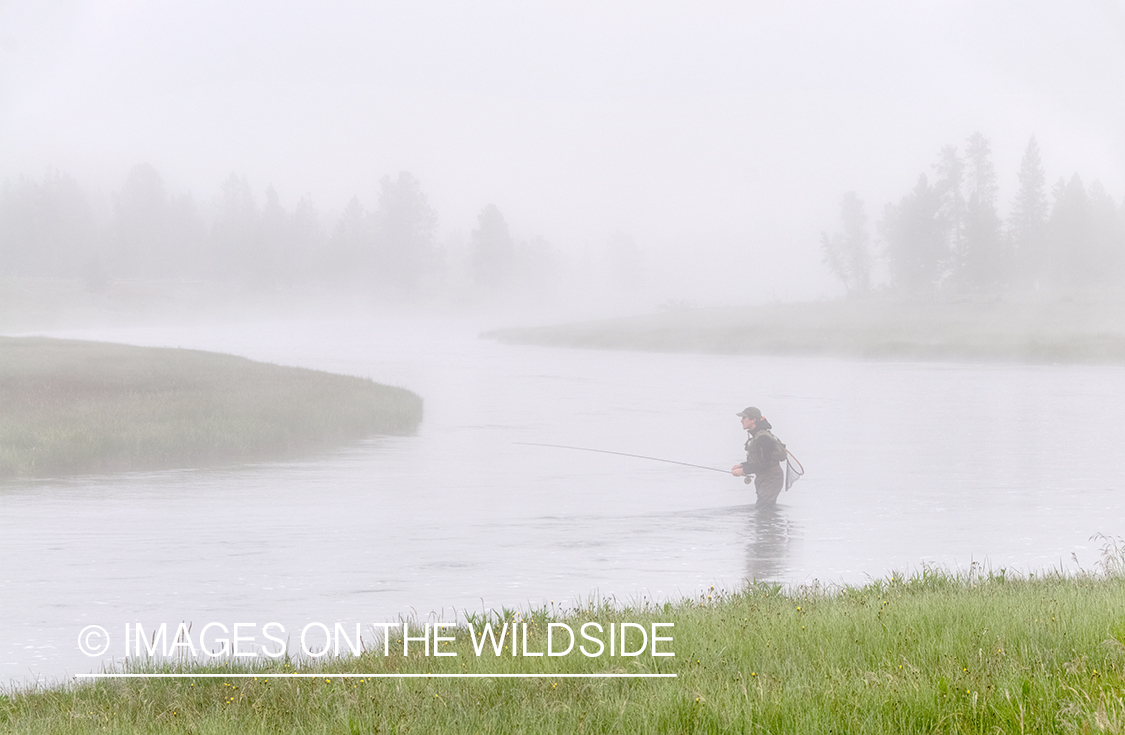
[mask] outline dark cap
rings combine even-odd
[[[755,419],[762,419],[762,412],[756,407],[748,407],[736,414],[737,416]]]

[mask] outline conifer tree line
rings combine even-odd
[[[438,214],[429,203],[418,179],[408,172],[381,178],[377,200],[371,208],[354,196],[335,220],[328,223],[306,196],[288,211],[271,185],[260,204],[244,176],[228,176],[214,201],[201,206],[190,194],[169,193],[158,171],[148,164],[135,166],[111,199],[109,213],[97,214],[88,195],[71,176],[53,171],[40,180],[24,177],[6,183],[0,193],[0,278],[81,278],[93,286],[120,279],[173,279],[224,282],[266,291],[311,284],[404,296],[441,288],[455,267],[460,267],[465,285],[485,293],[514,287],[534,270],[540,285],[552,251],[541,239],[516,241],[498,207],[489,204],[480,211],[462,264],[453,264],[437,240]]]
[[[969,137],[960,151],[952,144],[942,148],[933,167],[933,179],[922,172],[912,190],[895,203],[887,203],[870,237],[864,205],[854,191],[844,194],[840,206],[842,230],[821,236],[822,260],[852,295],[875,290],[876,263],[885,264],[888,281],[878,287],[903,296],[933,296],[941,294],[1062,293],[1109,291],[1125,286],[1125,203],[1119,203],[1096,181],[1087,186],[1077,173],[1057,181],[1048,193],[1047,178],[1035,137],[1030,138],[1017,173],[1018,188],[1003,217],[998,199],[999,177],[991,159],[990,141],[978,132]]]

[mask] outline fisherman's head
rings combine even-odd
[[[748,407],[735,415],[741,417],[742,426],[744,430],[751,431],[759,423],[763,420],[761,412],[757,407]]]

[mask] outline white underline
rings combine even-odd
[[[531,678],[678,678],[676,673],[561,673],[557,674],[541,673],[500,673],[496,674],[474,673],[380,673],[376,674],[344,673],[319,674],[303,673],[250,674],[240,673],[196,673],[186,674],[164,673],[90,673],[88,674],[75,674],[75,678],[149,679],[168,678],[244,678],[267,679],[290,678],[328,679],[337,678]]]

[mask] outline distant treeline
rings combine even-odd
[[[1034,137],[1028,142],[1018,174],[1019,189],[1004,219],[998,209],[998,176],[991,160],[990,142],[978,132],[967,139],[962,155],[953,144],[943,147],[934,166],[934,182],[924,173],[900,202],[886,204],[876,227],[877,245],[872,248],[863,203],[853,191],[844,195],[841,204],[842,232],[822,235],[821,244],[825,263],[851,293],[866,293],[875,287],[877,259],[881,257],[887,268],[890,290],[906,296],[945,293],[998,293],[1007,291],[1066,292],[1115,289],[1125,285],[1125,205],[1115,201],[1097,181],[1087,186],[1076,173],[1068,179],[1060,178],[1048,196],[1046,175]]]
[[[408,172],[382,178],[376,207],[369,209],[355,196],[334,221],[326,221],[306,196],[290,212],[281,205],[277,192],[270,186],[260,206],[244,176],[230,175],[214,202],[202,206],[189,194],[169,194],[159,173],[151,165],[137,165],[111,199],[109,213],[97,211],[86,192],[69,176],[55,171],[38,180],[24,177],[8,182],[0,192],[0,278],[84,278],[93,288],[116,279],[182,279],[236,283],[252,289],[273,290],[297,284],[356,289],[393,296],[409,296],[445,288],[451,278],[468,290],[487,294],[534,282],[538,290],[549,280],[553,250],[542,239],[516,240],[497,206],[487,205],[480,212],[467,245],[454,263],[437,241],[438,214],[428,201],[418,180]]]

